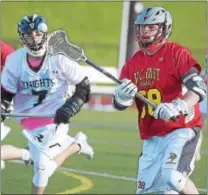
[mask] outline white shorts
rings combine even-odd
[[[4,125],[3,121],[2,123],[1,121],[1,141],[8,135],[11,130],[8,126]]]
[[[27,138],[29,142],[28,143],[29,147],[34,163],[38,162],[41,155],[43,154],[47,156],[51,159],[52,159],[57,155],[66,149],[74,142],[74,138],[68,135],[68,124],[65,125],[61,124],[57,130],[55,124],[51,124],[44,127],[38,128],[37,129],[33,131],[23,130],[23,135]]]
[[[137,194],[158,192],[162,192],[172,190],[162,179],[160,179],[162,169],[172,169],[177,170],[182,173],[187,177],[191,174],[194,169],[195,157],[196,149],[198,146],[199,135],[199,131],[186,128],[183,129],[179,129],[171,133],[166,135],[167,136],[159,137],[155,136],[150,139],[144,141],[143,146],[142,153],[139,158],[138,167],[137,189],[136,192]]]

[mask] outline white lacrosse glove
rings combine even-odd
[[[137,89],[136,85],[133,85],[135,84],[130,81],[132,80],[127,79],[123,79],[122,81],[121,79],[121,84],[118,85],[115,90],[114,97],[115,95],[115,100],[120,104],[124,106],[128,106],[127,107],[132,105],[133,103],[133,101],[138,89]]]
[[[155,110],[153,116],[156,119],[161,119],[165,121],[169,121],[172,118],[177,118],[180,114],[180,113],[177,108],[177,106],[172,103],[162,103],[158,105]]]
[[[171,102],[176,106],[178,111],[182,114],[184,115],[188,115],[188,114],[190,110],[188,107],[187,103],[185,103],[187,102],[181,99],[176,99]]]
[[[175,99],[177,100],[174,100],[170,103],[162,103],[157,106],[154,112],[154,113],[153,117],[157,119],[161,119],[165,121],[169,121],[172,118],[177,118],[180,114],[187,115],[189,113],[189,109],[187,104],[184,100],[180,99]]]

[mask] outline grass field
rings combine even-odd
[[[53,193],[53,194],[69,190],[68,193],[99,193],[107,194],[111,193],[118,194],[134,194],[136,185],[134,178],[136,178],[137,170],[137,159],[140,153],[142,144],[139,140],[136,125],[136,115],[135,110],[129,110],[125,112],[110,112],[108,113],[84,110],[71,122],[71,134],[74,135],[79,131],[83,131],[88,134],[91,143],[95,149],[95,158],[89,161],[80,156],[75,156],[65,162],[62,169],[53,176],[46,193]],[[21,164],[16,164],[12,162],[8,162],[6,165],[6,169],[2,172],[2,193],[8,194],[19,193],[29,193],[30,191],[32,174],[32,167],[27,167]],[[205,138],[203,144],[203,156],[200,162],[196,163],[196,169],[192,177],[198,187],[205,190],[207,178],[206,159],[207,159],[205,153],[207,146],[207,138]],[[12,143],[18,146],[26,147],[26,142],[20,134],[21,129],[15,121],[8,121],[14,130],[11,133],[6,139],[4,143]]]

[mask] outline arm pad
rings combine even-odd
[[[71,117],[77,114],[80,110],[82,106],[90,100],[90,83],[88,78],[86,76],[80,83],[76,85],[75,93],[72,96],[72,97],[65,102],[64,106],[72,110]]]
[[[200,102],[206,97],[207,91],[207,86],[204,81],[203,78],[196,73],[191,75],[190,75],[183,80],[184,82],[184,84],[188,90],[195,92],[200,98]]]

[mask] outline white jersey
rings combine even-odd
[[[55,114],[57,109],[62,106],[66,99],[66,93],[72,93],[72,92],[69,86],[77,84],[83,80],[85,76],[80,65],[78,63],[74,62],[62,55],[50,56],[46,56],[41,67],[38,72],[34,72],[29,66],[26,57],[27,53],[25,48],[21,48],[9,56],[6,61],[1,77],[1,82],[3,87],[8,91],[12,93],[16,94],[14,98],[14,111],[19,113],[23,112],[32,113],[50,114]]]

